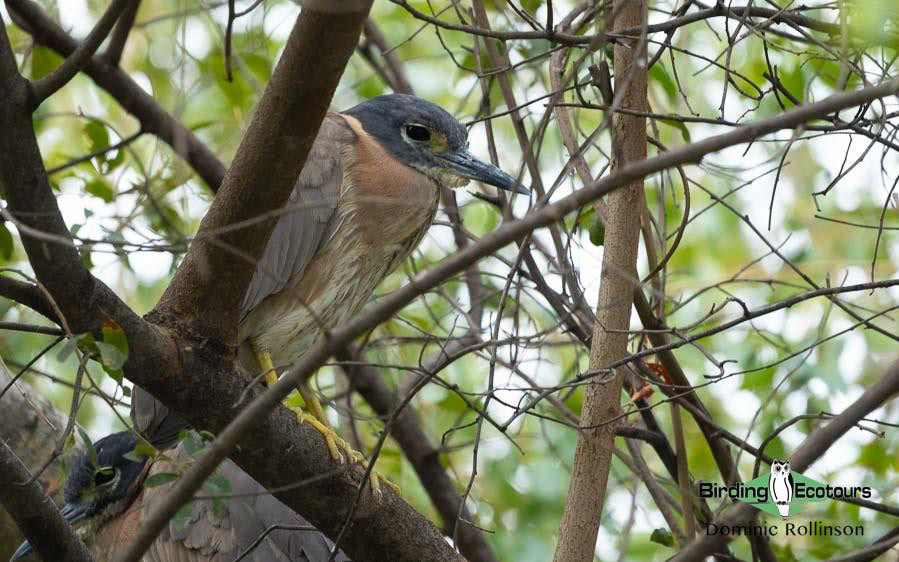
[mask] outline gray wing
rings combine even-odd
[[[243,560],[247,562],[326,562],[333,543],[307,521],[275,498],[231,461],[227,459],[221,466],[218,473],[229,481],[233,497],[224,500],[216,507],[211,500],[195,500],[192,504],[190,516],[186,522],[175,519],[169,523],[148,551],[145,560],[165,562],[231,562],[248,550]],[[144,489],[142,510],[145,516],[167,496],[171,484]],[[169,463],[160,461],[151,466],[150,473],[177,471]],[[177,461],[186,461],[190,458],[181,444],[168,454]],[[340,562],[350,560],[340,551],[335,559]],[[272,525],[281,525],[287,528],[266,532]]]
[[[328,241],[336,229],[339,221],[337,202],[343,177],[341,158],[343,146],[354,138],[354,134],[341,116],[329,113],[324,120],[302,171],[285,207],[286,213],[279,218],[255,271],[243,303],[241,320],[267,297],[276,293],[300,278],[306,266]]]
[[[184,429],[190,428],[188,423],[179,416],[170,410],[139,385],[134,385],[132,390],[131,409],[131,417],[135,429],[142,435],[154,446],[160,449],[166,449],[172,446],[178,439],[180,432]]]

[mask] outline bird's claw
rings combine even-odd
[[[298,409],[297,413],[297,418],[300,423],[308,422],[314,428],[321,433],[324,438],[330,454],[333,459],[341,464],[345,461],[344,457],[340,452],[340,448],[345,450],[349,447],[343,447],[347,444],[343,440],[336,436],[332,430],[314,416]],[[338,440],[342,446],[338,446]]]
[[[299,423],[308,423],[314,428],[321,433],[325,441],[332,459],[342,464],[343,462],[357,463],[366,468],[369,466],[361,452],[354,450],[350,444],[341,438],[330,428],[313,415],[304,411],[298,407],[294,406],[289,408],[296,414]],[[381,480],[399,496],[401,491],[398,486],[373,470],[369,477],[369,487],[377,502],[384,496],[380,484]]]

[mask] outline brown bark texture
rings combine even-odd
[[[5,389],[0,410],[0,439],[31,473],[44,465],[51,456],[61,433],[67,422],[67,416],[58,410],[38,391],[22,380],[7,388],[14,376],[0,359],[0,393]],[[25,538],[13,516],[0,505],[0,560],[8,560]],[[44,495],[57,505],[61,505],[62,494],[61,489],[60,458],[56,458],[43,472],[37,481],[44,491]],[[76,447],[80,446],[81,440],[75,432]],[[29,560],[38,558],[34,555]],[[16,514],[21,516],[21,510]]]
[[[619,370],[586,385],[580,428],[572,470],[572,477],[555,555],[556,562],[592,561],[594,557],[595,544],[602,513],[615,436],[616,418],[619,414],[623,371]],[[643,181],[641,177],[608,196],[609,220],[606,226],[599,298],[590,354],[590,370],[600,369],[626,355],[633,289],[637,280],[636,265],[640,232],[640,213],[643,196]],[[647,83],[645,42],[637,38],[616,42],[614,49],[614,71],[617,101],[622,108],[643,112],[647,111],[646,89]],[[612,173],[630,163],[646,159],[646,131],[644,117],[615,113],[612,122],[613,161]],[[641,0],[617,0],[613,7],[613,30],[643,25],[645,16],[645,2]]]

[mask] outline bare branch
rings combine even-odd
[[[93,559],[85,545],[77,536],[37,481],[31,481],[31,476],[26,468],[7,445],[4,439],[0,439],[0,481],[11,484],[5,486],[0,501],[7,512],[11,514],[20,528],[35,550],[46,560],[70,560],[78,562],[92,562]]]
[[[6,276],[0,276],[0,295],[32,309],[53,321],[58,322],[56,315],[51,305],[47,300],[45,296],[36,285],[14,280]]]
[[[114,0],[88,35],[78,47],[55,69],[51,73],[32,84],[32,107],[36,108],[51,95],[60,89],[72,79],[86,64],[109,34],[122,11],[131,0]]]
[[[607,384],[593,384],[586,387],[569,489],[554,557],[556,561],[593,560],[603,510],[617,423],[597,424],[617,416],[621,407],[621,391],[625,370],[619,370]],[[636,178],[607,197],[608,212],[597,309],[590,352],[590,369],[599,368],[626,355],[633,292],[638,285],[637,260],[644,195],[642,178]],[[644,36],[630,41],[619,41],[614,48],[615,99],[626,109],[647,110],[647,91],[646,44]],[[615,113],[612,120],[612,174],[631,163],[645,160],[648,150],[645,118]],[[646,1],[618,0],[612,3],[612,30],[645,25],[647,14]]]
[[[118,21],[114,29],[108,45],[102,56],[110,66],[118,66],[129,34],[134,24],[141,0],[129,0],[128,4]]]
[[[147,93],[121,69],[108,63],[102,55],[96,55],[88,61],[83,70],[99,86],[111,94],[124,109],[138,119],[144,132],[154,134],[166,143],[195,170],[212,191],[216,191],[225,173],[225,167],[213,153],[189,130],[168,113]],[[45,45],[63,56],[69,57],[79,46],[78,41],[71,37],[32,0],[6,0],[6,6],[38,43]]]
[[[390,430],[391,436],[395,439],[414,468],[422,484],[442,518],[445,527],[451,529],[455,527],[462,500],[441,463],[439,455],[422,429],[413,411],[406,409],[395,417]],[[360,363],[355,363],[344,368],[353,387],[369,404],[376,413],[383,418],[389,417],[400,398],[385,385],[379,372],[372,366]],[[458,526],[459,549],[466,558],[473,561],[485,561],[496,560],[479,529],[463,521]],[[450,345],[457,349],[461,349],[479,340],[475,335],[454,340]],[[346,350],[337,354],[338,359],[344,361],[358,361],[356,353]],[[469,512],[462,507],[463,518],[470,520]],[[448,348],[445,353],[450,356],[455,352]]]

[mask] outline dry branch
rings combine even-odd
[[[609,380],[596,380],[586,386],[571,480],[554,558],[557,562],[590,561],[594,558],[596,540],[605,502],[607,484],[615,438],[615,423],[601,423],[618,417],[621,406],[621,390],[625,372],[615,370]],[[626,355],[633,292],[638,280],[636,267],[643,201],[643,178],[636,178],[607,197],[608,210],[598,303],[590,353],[590,369],[600,368]],[[617,42],[614,47],[615,100],[622,108],[643,111],[647,109],[646,41],[642,38]],[[612,119],[612,174],[629,164],[645,159],[647,148],[645,118],[615,112]],[[644,25],[646,16],[646,1],[618,0],[612,4],[612,30]]]
[[[93,55],[82,70],[99,86],[108,92],[120,105],[140,122],[143,131],[157,136],[166,143],[195,170],[212,191],[216,191],[225,173],[224,165],[194,134],[167,112],[126,73],[102,55]],[[64,57],[68,57],[78,49],[80,44],[47,15],[39,5],[30,0],[6,0],[6,5],[14,19],[39,43],[48,47]]]

